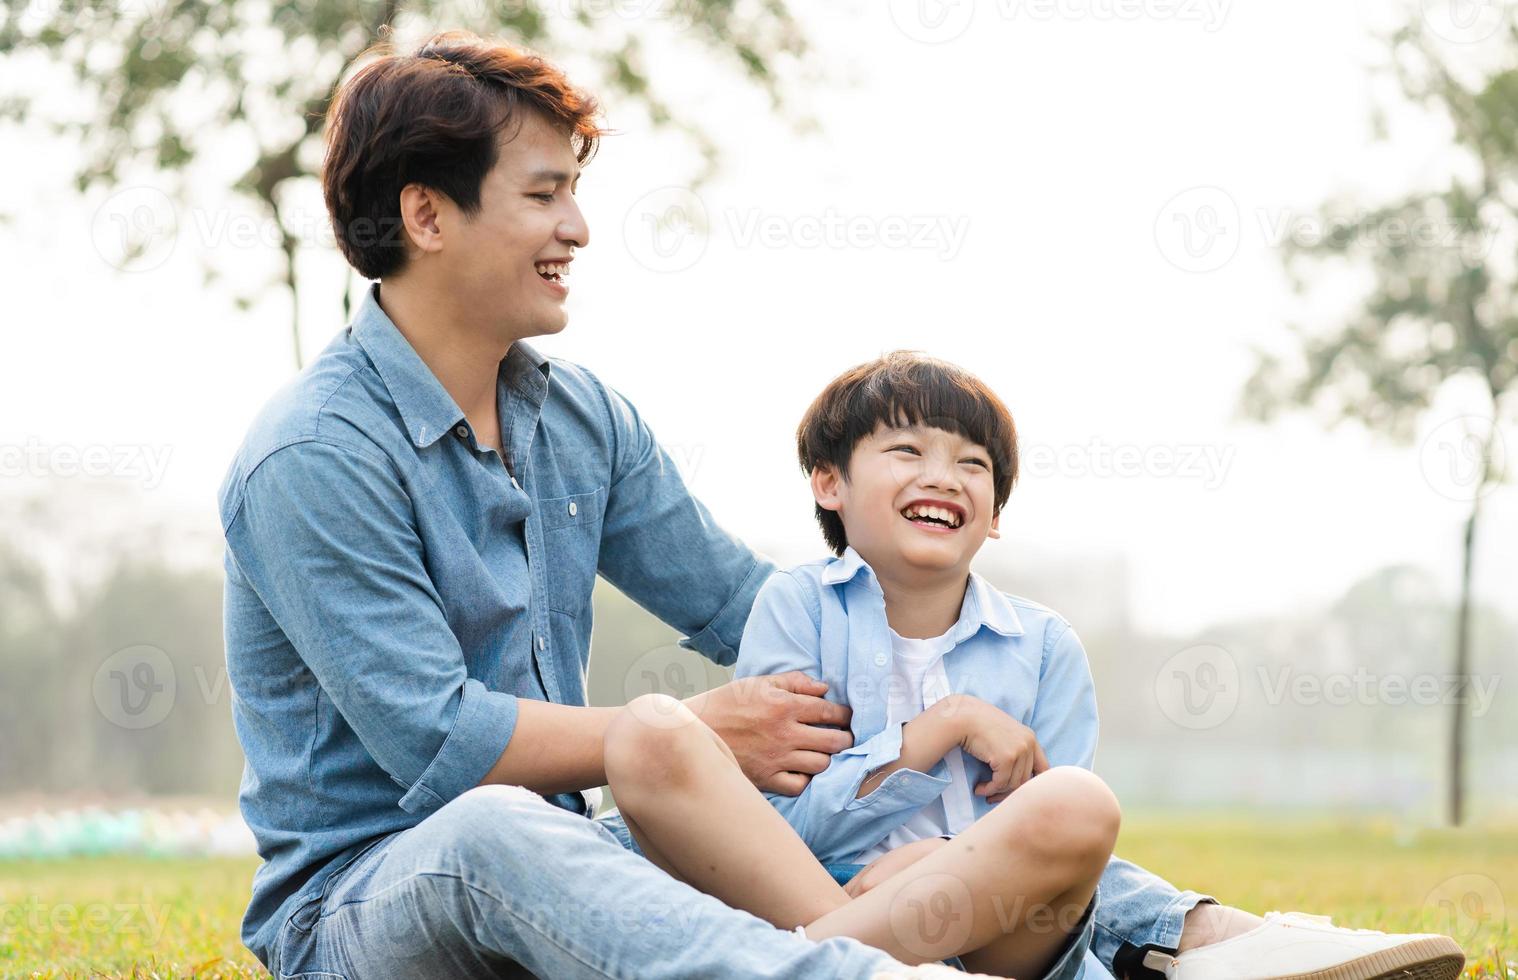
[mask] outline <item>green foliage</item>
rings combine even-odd
[[[288,184],[315,179],[324,115],[337,84],[375,42],[457,28],[514,40],[558,58],[595,65],[598,75],[574,80],[606,101],[642,106],[653,123],[682,132],[705,162],[692,181],[706,179],[716,167],[717,147],[701,129],[674,108],[679,96],[665,92],[642,54],[640,35],[659,32],[695,49],[766,93],[777,108],[788,105],[787,87],[809,55],[808,45],[783,0],[739,4],[738,0],[567,0],[186,0],[0,0],[0,57],[37,53],[71,71],[84,112],[45,119],[55,131],[77,137],[84,153],[74,181],[81,192],[150,174],[171,197],[186,198],[186,173],[205,156],[248,147],[231,190],[246,196],[282,230],[280,269],[271,284],[299,291],[294,262],[301,236],[281,219]],[[39,91],[8,95],[0,105],[0,119],[32,119]],[[295,319],[296,355],[299,364],[299,323]]]
[[[1243,394],[1245,413],[1262,421],[1291,406],[1314,406],[1335,421],[1351,419],[1403,441],[1412,435],[1417,419],[1447,382],[1462,375],[1478,383],[1490,401],[1492,417],[1500,423],[1503,400],[1518,378],[1518,275],[1498,245],[1510,245],[1518,223],[1518,150],[1513,125],[1518,119],[1518,69],[1501,70],[1475,83],[1460,82],[1438,47],[1412,26],[1392,38],[1394,72],[1406,97],[1449,120],[1455,137],[1448,186],[1411,192],[1396,200],[1368,210],[1353,201],[1333,201],[1322,206],[1324,234],[1315,241],[1289,243],[1282,258],[1300,290],[1334,275],[1367,273],[1372,285],[1357,310],[1334,330],[1318,333],[1295,327],[1300,343],[1300,362],[1290,366],[1279,357],[1264,353]],[[1513,33],[1504,52],[1508,61],[1518,61],[1518,34]]]

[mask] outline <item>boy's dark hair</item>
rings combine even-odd
[[[509,127],[520,127],[524,112],[532,111],[570,136],[580,164],[589,160],[603,131],[595,124],[596,101],[571,86],[560,70],[531,52],[461,31],[435,35],[412,55],[396,54],[383,42],[365,55],[379,54],[339,87],[326,114],[327,148],[322,170],[323,192],[338,244],[348,261],[366,278],[377,279],[400,272],[407,258],[405,237],[399,211],[399,193],[406,184],[419,183],[444,194],[472,218],[479,212],[481,183],[498,159],[497,134]]]
[[[882,423],[894,427],[927,426],[954,432],[986,448],[991,455],[995,513],[999,513],[1010,495],[1018,470],[1017,438],[1012,416],[1000,399],[978,378],[957,366],[913,351],[898,350],[844,372],[825,387],[806,412],[797,430],[797,452],[802,469],[809,477],[818,466],[830,466],[847,481],[849,461],[856,446]],[[840,515],[817,505],[814,512],[830,549],[841,556],[848,543]]]

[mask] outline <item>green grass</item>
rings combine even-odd
[[[1402,931],[1441,931],[1457,937],[1471,957],[1468,977],[1517,979],[1518,955],[1518,828],[1402,833],[1390,825],[1325,821],[1273,823],[1263,818],[1205,817],[1192,814],[1170,818],[1159,815],[1129,816],[1118,852],[1177,882],[1252,911],[1295,909],[1330,914],[1342,925]],[[104,857],[48,861],[0,862],[0,973],[6,976],[209,977],[262,976],[264,971],[238,941],[238,927],[256,860],[168,860]]]

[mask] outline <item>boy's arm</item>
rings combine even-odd
[[[940,758],[928,762],[931,738],[918,742],[918,729],[913,729],[910,760],[923,768],[899,766],[882,776],[875,789],[861,793],[861,784],[875,771],[902,761],[904,725],[895,724],[861,743],[834,754],[828,768],[813,777],[798,796],[765,794],[822,862],[838,862],[880,841],[924,805],[941,795],[950,782]],[[743,636],[736,674],[740,677],[796,670],[821,679],[819,612],[795,576],[781,571],[767,580],[755,601]]]
[[[960,744],[962,730],[954,717],[942,707],[950,702],[940,701],[902,726],[901,752],[897,760],[873,772],[859,786],[857,797],[864,797],[880,786],[888,776],[901,769],[926,771],[934,767],[954,748]]]
[[[1098,719],[1096,695],[1086,654],[1074,628],[1061,624],[1051,629],[1045,640],[1038,689],[1030,725],[1051,766],[1073,765],[1088,769],[1092,767],[1098,739]]]

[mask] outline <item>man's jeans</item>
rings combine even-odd
[[[329,878],[323,894],[295,911],[284,925],[270,966],[278,976],[323,978],[521,976],[523,968],[541,978],[829,977],[864,978],[895,963],[881,951],[844,937],[816,943],[738,910],[675,880],[634,852],[630,835],[615,813],[593,821],[548,803],[521,787],[485,786],[461,794],[413,828],[378,839]],[[1199,899],[1116,859],[1100,883],[1102,898],[1093,947],[1107,965],[1122,942],[1174,946],[1185,912]],[[1087,978],[1104,973],[1088,958]]]

